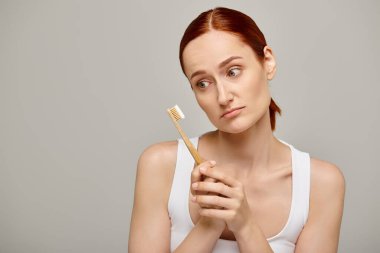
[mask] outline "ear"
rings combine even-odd
[[[264,65],[266,72],[267,78],[268,80],[272,80],[276,72],[276,62],[275,57],[272,50],[269,46],[265,46],[263,50],[264,54]]]

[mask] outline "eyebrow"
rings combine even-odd
[[[232,56],[228,58],[220,63],[218,67],[220,69],[222,68],[232,61],[236,59],[240,59],[243,57],[237,56]],[[190,80],[194,78],[196,76],[201,74],[205,74],[207,72],[203,70],[199,70],[197,71],[192,74],[191,73]]]

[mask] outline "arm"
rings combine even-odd
[[[316,252],[333,253],[337,252],[338,248],[339,236],[344,204],[345,182],[343,175],[339,169],[339,168],[332,164],[316,159],[312,159],[311,166],[311,184],[310,207],[308,220],[298,239],[295,253],[312,253]]]
[[[175,142],[154,145],[145,150],[139,159],[136,178],[134,204],[132,212],[128,252],[132,253],[149,252],[157,252],[162,253],[170,252],[170,220],[167,209],[169,196],[171,187],[176,159],[177,146]],[[201,217],[197,223],[181,244],[178,247],[174,252],[211,252],[217,240],[225,227],[225,223],[204,217]]]
[[[175,156],[171,155],[167,147],[161,144],[157,144],[146,149],[142,154],[138,162],[134,196],[134,203],[132,213],[129,239],[128,252],[132,253],[147,252],[170,252],[170,222],[167,210],[167,205],[171,182],[170,181],[169,166],[173,166],[173,160],[175,164]]]
[[[213,249],[223,230],[225,226],[224,221],[223,223],[215,222],[215,220],[205,217],[201,217],[197,223],[181,244],[177,248],[174,252],[176,253],[195,252],[212,252]]]

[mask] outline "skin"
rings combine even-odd
[[[197,101],[217,130],[200,136],[198,150],[206,161],[193,169],[191,180],[190,199],[189,205],[190,215],[195,226],[175,252],[211,252],[218,238],[237,240],[240,252],[273,252],[266,240],[280,232],[288,219],[291,203],[291,152],[289,147],[279,141],[271,131],[269,114],[270,92],[267,83],[275,77],[276,63],[272,50],[268,45],[264,49],[264,61],[260,62],[251,48],[234,35],[224,32],[213,30],[191,41],[184,50],[183,56],[185,71]],[[129,245],[129,252],[169,252],[170,238],[170,222],[167,207],[176,162],[177,142],[166,142],[153,145],[145,150],[139,160],[136,179],[135,200],[132,215]],[[311,185],[309,217],[305,226],[298,239],[295,252],[337,252],[344,201],[345,184],[343,175],[337,165],[311,157]]]

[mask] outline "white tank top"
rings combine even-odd
[[[303,228],[308,216],[309,208],[310,180],[310,158],[309,154],[296,149],[291,145],[281,140],[280,141],[290,147],[292,156],[292,196],[290,213],[286,224],[278,234],[272,237],[266,239],[275,253],[293,253],[295,249],[295,244],[299,235]],[[194,166],[194,160],[183,141],[179,138],[178,142],[177,161],[171,190],[169,198],[168,207],[169,214],[171,221],[171,253],[175,250],[190,232],[194,226],[189,211],[189,195],[191,179],[191,173]],[[236,241],[218,239],[212,253],[227,253],[240,252]],[[198,145],[198,137],[190,139],[196,148]]]

